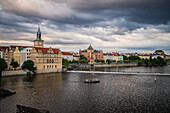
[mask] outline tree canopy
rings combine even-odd
[[[15,70],[17,67],[19,67],[19,65],[17,61],[13,61],[15,60],[13,58],[10,64]]]
[[[7,68],[7,64],[3,58],[0,58],[0,69],[3,70]]]
[[[24,62],[22,66],[22,69],[28,69],[30,71],[35,71],[34,66],[34,62],[32,60],[28,60]]]
[[[67,66],[71,63],[66,59],[63,58],[62,61],[62,65]]]

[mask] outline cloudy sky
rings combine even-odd
[[[73,51],[78,52],[79,49],[86,49],[90,44],[96,49],[102,49],[106,52],[110,52],[114,51],[121,52],[140,52],[151,53],[157,49],[162,49],[168,54],[170,54],[170,0],[0,0],[0,45],[33,45],[33,41],[36,37],[38,25],[41,27],[42,39],[45,40],[45,46],[50,47],[59,48],[64,51]]]

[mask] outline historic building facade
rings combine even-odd
[[[97,59],[102,59],[103,61],[103,50],[94,50],[92,46],[90,45],[87,49],[83,50],[80,49],[79,51],[79,55],[84,55],[89,61],[90,59],[90,63],[94,63],[94,60]]]
[[[157,49],[153,54],[153,58],[157,58],[158,56],[163,58],[164,60],[166,57],[166,55],[162,49]]]
[[[35,39],[34,42],[34,47],[30,52],[30,60],[34,61],[35,66],[37,69],[37,73],[41,73],[58,72],[62,72],[62,51],[61,53],[60,49],[52,48],[44,48],[44,42],[41,38],[41,35],[40,28],[38,28],[37,35],[36,41]]]

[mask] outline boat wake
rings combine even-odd
[[[77,73],[88,73],[101,74],[113,74],[126,75],[170,75],[170,73],[152,73],[138,72],[110,72],[96,71],[68,71],[66,72]]]

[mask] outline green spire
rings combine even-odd
[[[41,35],[40,26],[38,26],[37,36],[36,40],[43,41],[41,38]]]

